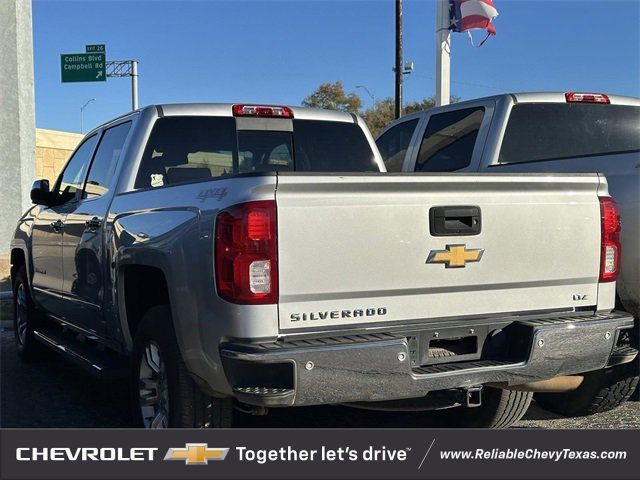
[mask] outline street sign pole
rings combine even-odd
[[[437,0],[436,27],[436,93],[435,100],[436,106],[448,105],[450,102],[450,37],[449,0]]]
[[[137,69],[138,63],[136,60],[131,60],[131,71],[132,105],[132,110],[138,110],[138,73]]]
[[[138,62],[135,60],[112,60],[106,62],[106,77],[110,78],[115,77],[131,77],[131,100],[132,110],[138,109]]]

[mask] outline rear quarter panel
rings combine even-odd
[[[192,373],[205,379],[217,391],[227,393],[219,357],[219,341],[228,338],[254,338],[273,339],[277,334],[277,305],[235,305],[220,299],[216,292],[213,263],[215,218],[218,212],[228,206],[250,200],[274,200],[275,175],[264,175],[202,182],[152,189],[117,195],[114,199],[108,221],[106,237],[113,259],[109,276],[113,287],[111,304],[119,310],[123,340],[130,350],[131,341],[123,308],[123,289],[121,272],[128,265],[141,265],[159,268],[167,281],[176,336],[185,362]]]

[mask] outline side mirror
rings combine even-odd
[[[30,195],[31,201],[35,204],[48,205],[51,196],[50,193],[50,188],[49,181],[45,179],[37,180],[33,183]]]

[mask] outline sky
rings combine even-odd
[[[130,78],[113,78],[97,83],[60,83],[60,54],[83,52],[86,44],[106,44],[107,60],[135,59],[139,61],[139,105],[178,102],[249,102],[297,105],[322,82],[342,81],[347,92],[356,91],[367,108],[372,100],[358,85],[365,85],[378,100],[394,94],[394,1],[203,1],[77,1],[33,0],[34,61],[37,127],[80,132],[80,107],[91,98],[97,99],[86,107],[84,114],[85,131],[131,109]],[[582,0],[493,0],[500,16],[494,22],[498,34],[479,48],[472,47],[466,34],[452,34],[451,94],[467,99],[514,91],[588,91],[640,96],[640,1]],[[414,62],[414,73],[405,76],[405,101],[419,100],[435,93],[435,2],[431,0],[404,0],[404,59]],[[476,40],[484,37],[482,32],[474,33]]]

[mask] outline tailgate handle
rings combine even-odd
[[[475,206],[442,206],[440,207],[432,207],[429,212],[430,235],[435,236],[463,236],[478,235],[481,231],[481,211],[479,207]]]

